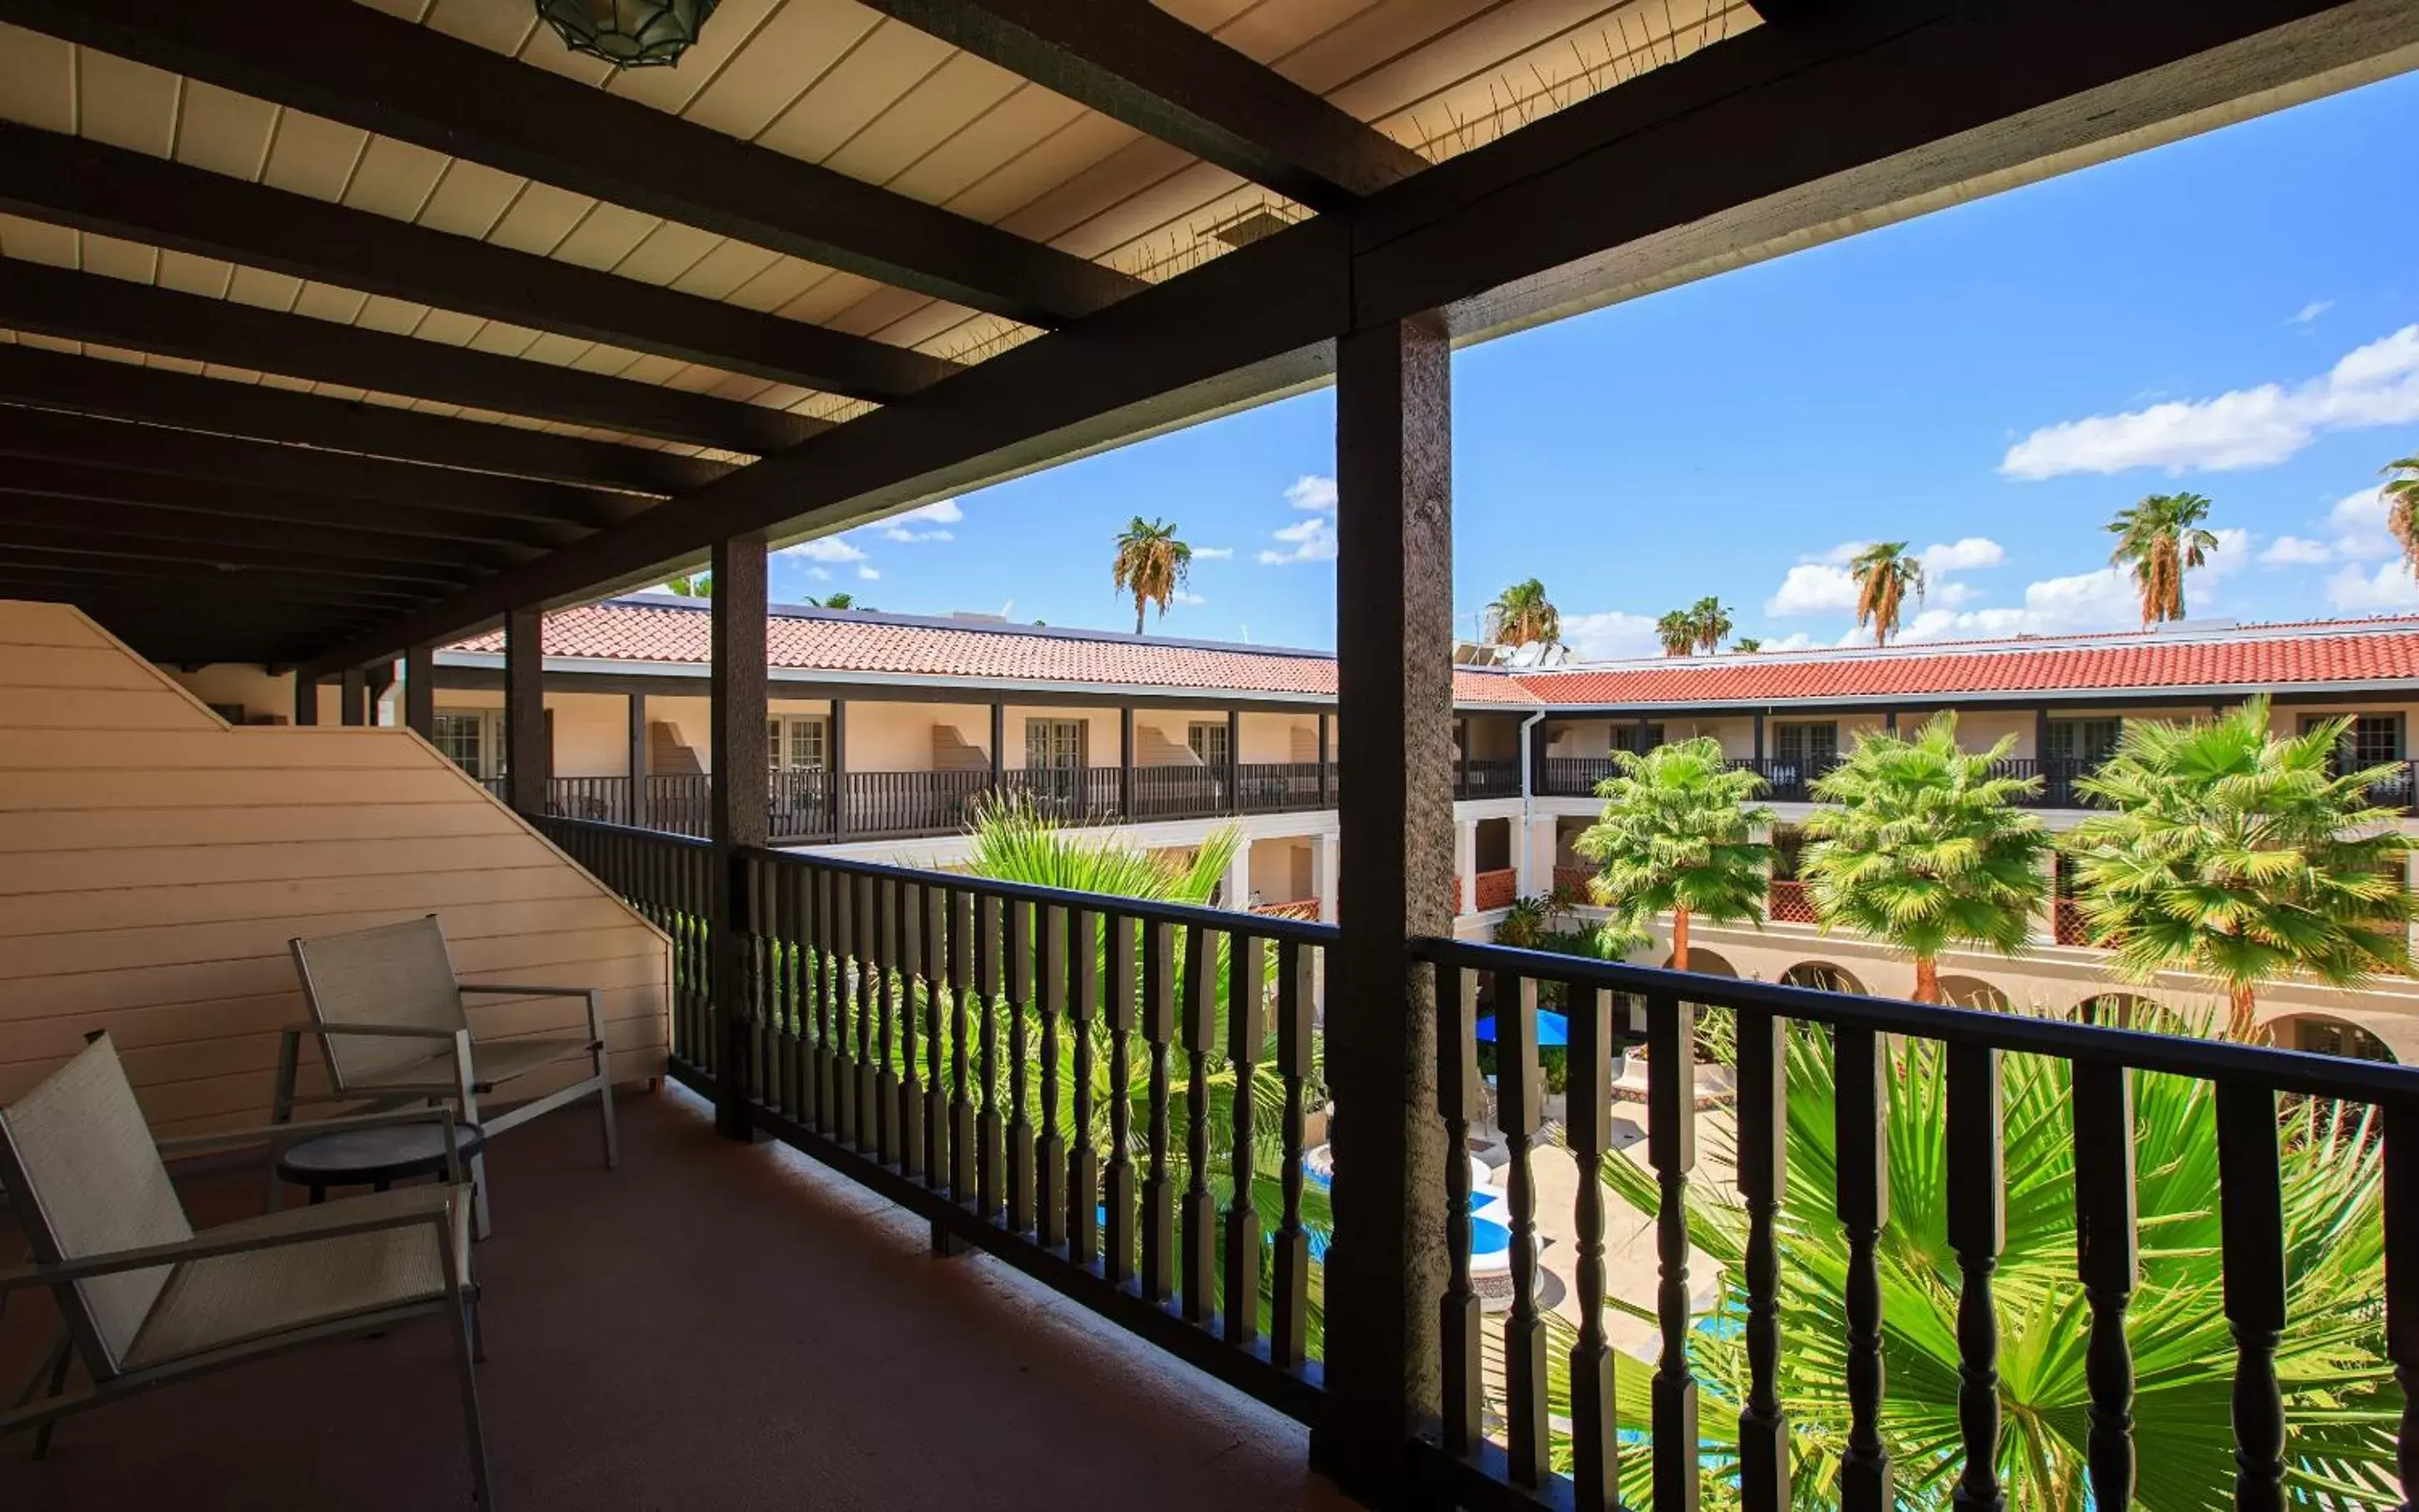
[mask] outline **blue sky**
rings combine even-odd
[[[2187,585],[2193,616],[2266,620],[2419,608],[2419,591],[2383,536],[2377,470],[2419,449],[2419,77],[2398,79],[2030,188],[1462,351],[1456,360],[1456,594],[1464,626],[1504,582],[1540,576],[1581,650],[1599,656],[1649,654],[1654,615],[1714,593],[1766,644],[1830,644],[1855,635],[1837,563],[1853,545],[1881,537],[1926,548],[1934,583],[1911,639],[2125,627],[2135,617],[2128,586],[2106,567],[2106,518],[2144,494],[2187,488],[2211,496],[2225,547]],[[1170,635],[1332,647],[1333,611],[1332,393],[1320,392],[1100,455],[782,555],[774,563],[777,598],[845,588],[886,610],[999,612],[1056,625],[1131,629],[1132,607],[1110,590],[1111,537],[1134,514],[1173,519],[1198,552],[1189,598],[1149,627]]]

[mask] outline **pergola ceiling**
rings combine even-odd
[[[696,557],[717,533],[817,532],[1317,379],[1341,330],[1441,304],[1498,330],[2408,67],[2415,8],[2383,0],[726,0],[680,67],[617,72],[565,49],[522,0],[0,0],[0,594],[73,599],[161,660],[360,661],[492,620],[501,608],[609,590]]]

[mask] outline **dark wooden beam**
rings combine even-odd
[[[44,459],[187,479],[409,507],[439,504],[449,510],[584,531],[625,520],[647,505],[634,496],[253,440],[11,406],[0,406],[0,456]]]
[[[0,574],[15,585],[121,586],[139,591],[145,599],[177,607],[181,613],[195,608],[296,604],[359,607],[392,616],[408,612],[441,596],[443,591],[426,586],[331,578],[322,574],[238,565],[223,569],[196,563],[190,553],[180,560],[143,560],[21,546],[0,560]]]
[[[342,552],[235,542],[208,532],[160,532],[147,528],[138,532],[112,520],[107,529],[96,522],[48,523],[18,517],[18,511],[0,512],[0,545],[41,548],[64,555],[183,563],[196,573],[255,566],[347,578],[424,585],[433,592],[457,590],[483,575],[475,570],[446,564],[408,563]]]
[[[0,522],[180,547],[183,557],[208,556],[233,548],[264,547],[374,565],[428,569],[423,576],[437,580],[466,581],[530,558],[534,548],[397,535],[334,523],[312,525],[274,518],[223,517],[174,507],[17,492],[0,486]]]
[[[958,365],[914,350],[361,210],[78,137],[0,122],[0,207],[33,219],[786,383],[875,401],[894,400],[954,374]]]
[[[1140,287],[1139,281],[1055,249],[694,123],[371,8],[313,0],[0,0],[0,19],[253,96],[910,290],[1041,325],[1086,316]]]
[[[506,801],[516,811],[528,816],[542,816],[545,811],[548,758],[543,676],[543,612],[534,608],[516,609],[506,617],[505,737],[506,758]]]
[[[0,494],[147,505],[202,516],[251,521],[281,521],[306,526],[333,526],[408,538],[474,543],[520,549],[510,552],[510,561],[525,560],[544,548],[562,545],[588,532],[576,527],[532,522],[430,505],[404,504],[329,497],[256,485],[242,485],[15,456],[0,469]]]
[[[781,410],[585,371],[32,263],[0,259],[0,324],[22,331],[543,419],[593,426],[662,440],[757,454],[781,450],[821,427]]]
[[[405,649],[403,708],[405,726],[425,739],[433,739],[435,680],[433,657],[434,646],[425,642]]]
[[[551,434],[529,428],[424,413],[398,408],[44,350],[26,345],[0,345],[0,401],[99,416],[583,486],[655,495],[685,492],[732,471],[730,465],[671,452]]]
[[[866,0],[874,8],[1174,146],[1320,210],[1337,210],[1426,168],[1428,161],[1279,73],[1144,0]]]
[[[340,724],[349,727],[364,726],[367,722],[369,694],[365,671],[359,667],[346,670],[340,676]]]
[[[1132,297],[1085,322],[986,361],[941,388],[885,408],[699,490],[681,504],[558,553],[399,627],[408,635],[446,635],[493,619],[515,594],[554,603],[642,581],[721,534],[757,528],[795,534],[846,528],[892,509],[1317,381],[1332,367],[1333,338],[1456,300],[1457,332],[1478,332],[1706,273],[1870,220],[1916,213],[1960,186],[1992,186],[2193,129],[2248,98],[2269,106],[2376,76],[2419,37],[2419,8],[2386,0],[2135,0],[2115,12],[2090,0],[1866,0],[1856,22],[1757,29],[1647,73],[1420,175],[1341,216],[1319,216]]]

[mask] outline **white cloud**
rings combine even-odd
[[[1953,543],[1930,545],[1919,553],[1919,561],[1928,573],[1934,574],[1997,566],[2006,561],[2005,549],[1995,541],[1981,537],[1964,537]]]
[[[962,522],[964,517],[963,510],[954,499],[944,499],[907,512],[893,517],[899,521],[921,521],[945,525]]]
[[[801,542],[780,548],[779,554],[793,556],[823,563],[851,563],[866,560],[866,552],[838,537],[826,536]]]
[[[2419,608],[2419,580],[2414,580],[2410,569],[2399,561],[2381,563],[2371,574],[2355,565],[2347,565],[2327,582],[2328,604],[2339,610],[2362,612]]]
[[[2349,560],[2376,560],[2399,554],[2401,548],[2387,527],[2391,505],[2381,486],[2356,491],[2338,501],[2330,510],[2329,522],[2339,533],[2334,545],[2336,555]]]
[[[2001,472],[2021,479],[2042,479],[2074,472],[2111,473],[2140,467],[2161,467],[2170,472],[2240,470],[2275,465],[2301,452],[2323,432],[2419,422],[2419,324],[2349,352],[2327,373],[2288,389],[2276,383],[2228,392],[2211,399],[2169,402],[2114,415],[2100,415],[2040,428],[2008,450]]]
[[[1203,595],[1185,590],[1175,590],[1172,596],[1175,603],[1196,606],[1206,604],[1207,600]]]
[[[1593,660],[1634,658],[1653,655],[1661,650],[1654,618],[1619,611],[1601,612],[1561,616],[1562,640],[1580,657]]]
[[[1334,560],[1339,552],[1334,523],[1325,517],[1314,517],[1276,531],[1272,538],[1286,544],[1285,548],[1262,548],[1257,559],[1261,563],[1277,564]]]
[[[1977,593],[1968,583],[1954,580],[1934,583],[1927,595],[1930,600],[1945,608],[1955,609],[1972,601]]]
[[[829,569],[819,564],[809,569],[809,576],[816,580],[826,581],[832,580],[833,575]]]
[[[1844,567],[1826,563],[1803,563],[1791,568],[1777,592],[1764,605],[1767,615],[1783,616],[1830,612],[1853,612],[1858,596],[1855,580]]]
[[[860,564],[856,570],[856,576],[863,580],[878,580],[882,575],[880,571],[872,566]]]
[[[2284,565],[2319,564],[2333,560],[2334,552],[2328,543],[2287,534],[2280,536],[2261,553],[2259,559],[2263,563]]]
[[[1235,548],[1228,547],[1203,547],[1194,548],[1193,555],[1195,560],[1225,560],[1235,557]]]
[[[2113,565],[2089,572],[2035,581],[2026,587],[2022,608],[1999,607],[1962,610],[1951,608],[1927,608],[1909,622],[1899,639],[1905,641],[2065,634],[2140,628],[2140,598],[2129,567]],[[2218,532],[2219,544],[2203,567],[2186,573],[2187,609],[2205,618],[2217,600],[2216,584],[2242,569],[2252,558],[2252,540],[2247,530],[2232,529]]]
[[[895,525],[883,528],[882,534],[888,540],[903,543],[947,542],[954,539],[953,532],[945,529],[923,532],[917,532]]]
[[[2306,325],[2316,320],[2335,305],[2333,300],[2319,300],[2310,301],[2286,322],[2289,325]]]
[[[1822,553],[1800,556],[1799,563],[1809,564],[1845,565],[1873,543],[1868,541],[1857,540],[1841,544]]]
[[[1285,496],[1293,508],[1320,513],[1332,513],[1337,508],[1338,495],[1336,479],[1329,475],[1303,474],[1285,489]]]

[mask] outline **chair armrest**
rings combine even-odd
[[[457,1030],[429,1026],[313,1022],[285,1026],[280,1033],[294,1035],[316,1034],[428,1039],[452,1039]]]
[[[508,995],[528,996],[585,997],[590,1033],[595,1048],[602,1048],[604,1040],[600,1010],[601,990],[593,988],[480,983],[476,984],[457,984],[461,993],[495,995]]]
[[[289,1140],[297,1142],[330,1133],[418,1122],[452,1121],[455,1111],[449,1108],[414,1108],[244,1128],[156,1141],[155,1146],[162,1155],[182,1154],[222,1144],[271,1140]]]
[[[408,1187],[234,1223],[177,1242],[116,1251],[52,1263],[36,1262],[0,1273],[0,1293],[33,1286],[48,1287],[100,1276],[304,1242],[426,1224],[439,1228],[439,1242],[447,1242],[443,1230],[460,1188],[449,1184]]]

